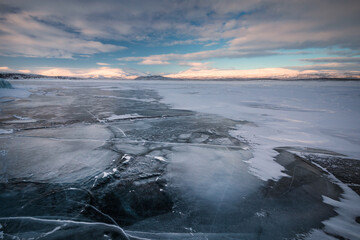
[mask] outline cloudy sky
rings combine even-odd
[[[271,0],[267,1],[257,0],[134,0],[130,1],[112,0],[105,1],[73,0],[50,1],[40,0],[0,0],[0,71],[32,73],[55,75],[122,77],[159,74],[176,77],[207,76],[268,76],[325,73],[330,74],[360,75],[360,0]]]

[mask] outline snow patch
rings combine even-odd
[[[0,129],[0,134],[10,134],[14,132],[14,130],[12,129]]]
[[[30,92],[28,90],[21,86],[17,86],[16,88],[0,88],[0,98],[6,98],[4,97],[13,98],[26,98],[30,96]]]
[[[339,201],[330,198],[326,196],[323,196],[323,202],[332,206],[335,207],[335,211],[339,214],[338,215],[327,220],[322,222],[325,226],[325,232],[344,237],[347,239],[360,239],[360,224],[356,222],[356,218],[360,216],[360,198],[358,194],[357,194],[345,184],[336,179],[336,183],[342,188],[344,192],[341,197]],[[333,179],[335,177],[332,175]]]
[[[343,192],[339,200],[336,200],[326,196],[323,196],[323,202],[334,207],[336,212],[338,215],[331,218],[322,222],[325,226],[323,234],[317,230],[313,230],[310,235],[306,240],[321,239],[335,239],[325,234],[325,233],[329,233],[335,236],[340,236],[346,239],[360,239],[360,224],[356,222],[356,218],[360,216],[360,196],[356,193],[348,186],[339,180],[331,173],[316,163],[312,162],[315,165],[327,173],[329,178],[337,185],[342,188]],[[317,238],[318,235],[324,238]]]
[[[0,156],[5,157],[7,155],[8,151],[6,150],[0,150]]]
[[[271,180],[277,180],[288,175],[283,172],[286,169],[275,161],[275,157],[278,153],[272,149],[276,146],[270,144],[266,144],[258,133],[260,129],[258,127],[250,126],[241,126],[243,125],[239,126],[238,125],[238,129],[229,131],[230,135],[242,141],[247,140],[250,145],[250,148],[252,152],[252,157],[246,161],[249,165],[249,172],[260,179],[264,181]]]
[[[10,123],[8,124],[17,123],[32,123],[37,122],[37,120],[27,117],[23,117],[16,115],[14,115],[12,116],[18,120],[15,120],[5,121],[5,123]]]
[[[191,134],[180,134],[179,137],[181,139],[189,139],[191,136]]]
[[[127,154],[123,154],[125,155],[120,159],[122,160],[126,160],[122,163],[124,164],[127,164],[132,158],[133,157]]]
[[[264,130],[273,131],[258,142],[254,142],[258,144],[268,143],[272,146],[277,147],[285,146],[308,147],[322,149],[327,149],[347,155],[352,158],[360,159],[360,131],[358,121],[360,117],[360,94],[360,83],[353,81],[346,82],[304,81],[287,82],[281,81],[270,81],[212,82],[206,81],[200,82],[190,81],[185,83],[155,84],[148,83],[145,87],[157,90],[163,98],[161,101],[176,108],[196,111],[218,115],[235,120],[244,120],[252,122]]]
[[[106,120],[111,121],[117,120],[121,120],[132,119],[139,118],[143,117],[143,116],[136,113],[132,114],[128,114],[120,115],[113,114],[109,117],[106,118]]]
[[[316,229],[313,230],[306,234],[298,234],[296,239],[295,237],[293,240],[301,239],[310,240],[338,240],[338,238],[335,238],[329,235],[328,235],[324,232],[320,230]]]
[[[154,160],[155,159],[162,162],[166,162],[165,158],[161,156],[154,156]]]
[[[255,213],[255,216],[258,217],[266,217],[267,214],[265,210],[262,209],[262,210]]]
[[[102,95],[97,95],[94,97],[101,98],[110,98],[114,99],[129,100],[135,101],[146,102],[153,102],[158,100],[150,98],[148,99],[133,98],[125,97],[112,96]]]

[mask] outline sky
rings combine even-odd
[[[360,0],[354,0],[225,0],[106,0],[102,1],[78,0],[47,1],[43,0],[0,0],[0,72],[13,72],[30,73],[57,76],[132,78],[145,75],[161,75],[172,77],[204,78],[209,77],[274,77],[325,74],[329,76],[345,76],[360,77]]]

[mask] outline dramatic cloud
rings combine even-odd
[[[88,55],[96,53],[117,51],[125,48],[123,47],[110,44],[104,44],[98,41],[88,40],[82,38],[73,33],[64,30],[58,27],[45,23],[30,13],[24,12],[19,13],[14,13],[6,14],[0,21],[0,28],[1,32],[0,37],[0,54],[6,56],[44,57],[47,58],[72,58],[74,54]]]
[[[209,62],[204,62],[206,63],[200,62],[180,62],[179,65],[184,66],[189,66],[193,68],[202,69],[208,68],[211,63]]]
[[[344,63],[333,62],[329,63],[325,63],[306,65],[298,66],[288,67],[292,69],[313,70],[335,70],[340,71],[338,70],[345,71],[355,71],[359,69],[359,64],[349,63]]]
[[[126,67],[133,66],[133,61],[141,69],[150,69],[152,64],[156,70],[163,66],[162,72],[166,72],[167,65],[181,65],[186,62],[212,61],[215,68],[217,59],[228,59],[271,56],[275,59],[291,51],[293,55],[316,51],[325,53],[316,60],[302,60],[317,65],[324,63],[347,63],[348,70],[355,69],[360,52],[360,2],[356,0],[335,1],[331,0],[313,0],[291,1],[269,0],[191,0],[135,0],[131,1],[119,0],[90,1],[80,0],[64,0],[60,2],[37,0],[3,0],[0,4],[0,55],[8,57],[67,58],[80,60],[92,59],[92,66],[96,63],[101,66],[107,66],[103,61],[113,65],[116,58]],[[319,59],[325,55],[330,58],[343,57],[343,59]],[[101,58],[95,59],[97,54],[101,54]],[[6,62],[0,64],[8,65]]]
[[[4,67],[0,67],[0,72],[11,72],[26,73],[31,73],[31,71],[26,69],[22,69],[18,70],[13,69],[6,66],[2,66]]]
[[[17,71],[21,73],[27,74],[31,73],[31,71],[26,69],[22,69],[20,70]]]
[[[302,61],[310,62],[315,63],[329,63],[327,62],[334,63],[360,63],[360,57],[323,57],[321,58],[314,58],[302,59]]]
[[[147,65],[164,65],[171,64],[167,61],[166,61],[158,59],[151,59],[143,58],[141,62],[140,63],[140,64]]]
[[[360,57],[323,57],[319,58],[313,58],[301,59],[301,61],[310,63],[312,64],[292,67],[292,69],[298,69],[319,70],[334,70],[351,71],[360,69]]]
[[[140,61],[141,64],[169,64],[169,61],[182,61],[203,60],[213,58],[242,58],[260,56],[272,55],[277,54],[272,52],[261,52],[253,51],[249,52],[245,51],[241,51],[225,49],[219,49],[215,50],[211,50],[191,53],[181,54],[176,54],[172,53],[168,54],[152,55],[144,57],[128,57],[118,58],[118,60],[123,61]]]

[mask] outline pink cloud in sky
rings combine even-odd
[[[18,72],[26,74],[31,73],[31,71],[26,69],[21,69],[23,70],[18,70]]]

